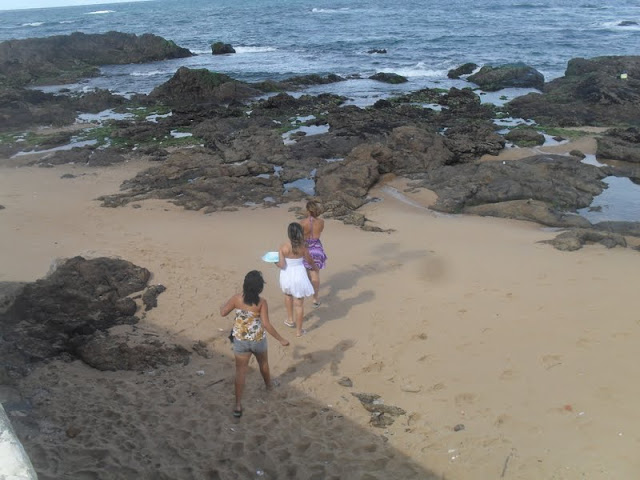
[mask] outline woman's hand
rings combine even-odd
[[[280,340],[280,344],[285,347],[290,345],[290,342],[284,338],[281,338]]]

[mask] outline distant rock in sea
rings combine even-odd
[[[89,34],[75,32],[69,35],[61,35],[44,38],[32,38],[17,40],[8,40],[0,43],[0,85],[13,86],[56,84],[71,83],[81,78],[98,76],[100,65],[142,63],[177,58],[188,57],[193,55],[188,49],[180,47],[173,42],[152,34],[138,35],[118,32],[110,32],[103,34]]]
[[[222,42],[216,42],[211,45],[212,53],[214,55],[231,54],[236,53],[236,51],[232,46],[231,44],[227,44]]]

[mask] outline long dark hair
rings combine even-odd
[[[264,280],[260,271],[254,270],[247,273],[244,279],[243,288],[243,300],[246,305],[258,305],[260,301],[260,294],[263,290],[264,284]]]
[[[288,237],[291,242],[293,253],[297,254],[299,253],[299,249],[303,247],[304,243],[304,236],[302,226],[296,222],[291,222],[288,227]]]

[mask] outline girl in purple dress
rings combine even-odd
[[[320,305],[319,296],[320,279],[319,270],[324,269],[326,265],[327,257],[320,239],[320,237],[324,229],[324,220],[318,217],[321,213],[321,207],[316,201],[311,200],[306,203],[307,217],[299,222],[302,226],[306,245],[310,255],[313,259],[318,269],[313,269],[305,260],[304,264],[307,269],[309,277],[314,289],[313,302],[316,307]]]

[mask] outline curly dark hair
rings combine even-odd
[[[263,290],[265,284],[261,271],[254,270],[247,273],[244,279],[243,288],[243,300],[246,305],[258,305],[260,301],[260,294]]]
[[[296,222],[291,222],[288,227],[288,237],[291,242],[293,253],[298,254],[300,249],[304,246],[304,236],[302,226]]]

